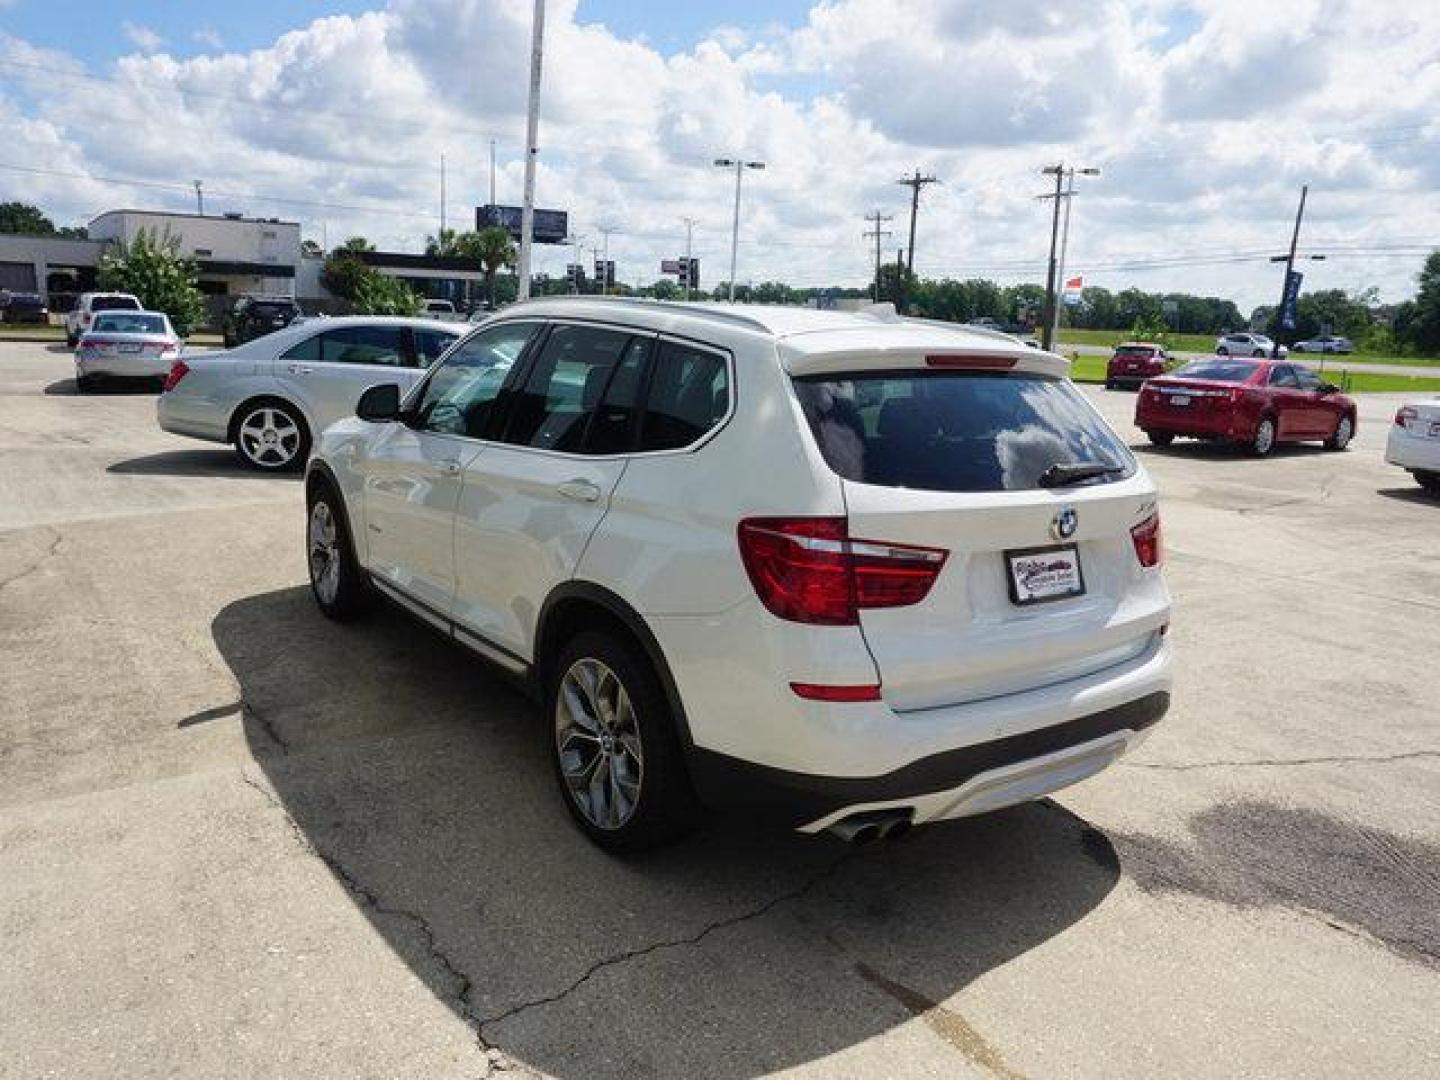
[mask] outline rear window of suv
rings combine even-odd
[[[136,298],[124,296],[97,296],[92,298],[90,308],[92,312],[107,310],[141,310],[141,306]]]
[[[844,479],[883,486],[947,492],[984,492],[1037,489],[1041,475],[1056,463],[1101,463],[1119,470],[1093,482],[1114,481],[1133,474],[1135,467],[1131,453],[1069,381],[1041,375],[964,372],[897,372],[796,378],[793,382],[807,421],[828,466]]]

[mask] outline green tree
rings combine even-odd
[[[1408,343],[1423,355],[1440,355],[1440,249],[1429,255],[1419,276],[1419,290],[1413,302],[1413,307],[1405,315],[1403,334]],[[1401,329],[1397,319],[1397,330]]]
[[[48,236],[55,235],[56,229],[50,218],[34,205],[13,201],[0,203],[0,233]]]
[[[372,270],[359,283],[352,302],[355,314],[368,315],[411,316],[419,314],[423,300],[405,283],[396,278],[385,276]]]
[[[320,275],[320,281],[323,287],[334,296],[352,303],[356,301],[361,285],[377,274],[360,259],[358,250],[342,246],[335,249],[326,259]]]
[[[425,255],[430,256],[446,257],[461,254],[457,249],[457,241],[459,234],[454,228],[442,228],[435,234],[427,236],[425,246]]]
[[[160,236],[141,228],[130,243],[120,242],[100,257],[97,281],[102,289],[133,293],[146,309],[166,313],[178,335],[185,337],[204,321],[205,315],[204,297],[199,290],[195,263],[179,255],[179,238],[167,230]]]
[[[318,258],[322,257],[324,253],[319,243],[312,239],[307,238],[301,241],[301,250],[302,256],[312,258]]]
[[[515,265],[518,255],[516,247],[508,232],[502,228],[493,226],[474,232],[468,232],[455,239],[456,256],[473,260],[479,264],[485,278],[487,300],[493,308],[496,301],[496,276],[501,268]]]

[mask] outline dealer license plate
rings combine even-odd
[[[1171,406],[1181,407],[1188,406],[1191,402],[1191,397],[1188,395],[1180,395],[1170,395],[1168,399]]]
[[[1077,546],[1072,544],[1014,550],[1005,552],[1010,599],[1017,605],[1023,606],[1084,595],[1085,587]]]
[[[119,346],[119,352],[124,353],[139,353],[143,346],[139,343],[121,343]]]

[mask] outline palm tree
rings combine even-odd
[[[456,239],[456,254],[479,261],[485,277],[488,304],[493,308],[495,300],[494,286],[497,273],[502,267],[513,266],[517,258],[517,248],[506,229],[496,227],[488,227],[477,232],[468,232]]]
[[[376,250],[374,244],[363,237],[359,236],[352,236],[345,241],[337,250],[349,252],[371,252]]]
[[[457,249],[458,231],[451,228],[441,228],[437,234],[431,235],[426,238],[425,252],[427,256],[439,256],[443,257],[454,256],[460,253]]]

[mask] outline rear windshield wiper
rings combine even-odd
[[[1046,468],[1039,476],[1037,482],[1042,487],[1058,487],[1069,486],[1087,480],[1124,472],[1125,466],[1096,462],[1057,462]]]

